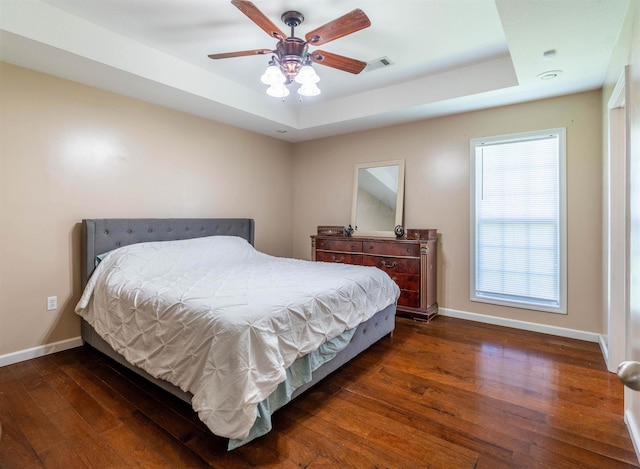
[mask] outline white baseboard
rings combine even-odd
[[[637,456],[640,462],[640,430],[638,426],[638,422],[634,419],[632,411],[626,410],[624,415],[624,419],[628,429],[630,437],[632,442]],[[625,389],[625,394],[632,391]],[[625,397],[626,400],[626,394]]]
[[[0,355],[0,367],[43,356],[78,347],[84,345],[81,336],[61,341],[31,348],[3,355]]]
[[[615,372],[615,370],[611,370],[609,367],[609,355],[608,344],[607,344],[605,336],[603,334],[599,334],[599,344],[606,364],[610,372]]]
[[[596,333],[565,328],[536,323],[481,314],[462,311],[445,308],[439,308],[439,314],[443,316],[447,316],[490,324],[543,333],[593,342],[599,342],[600,335]]]

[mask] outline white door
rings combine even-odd
[[[626,80],[627,86],[626,99],[627,119],[626,123],[627,135],[626,139],[627,151],[628,216],[627,220],[628,226],[628,312],[627,335],[626,360],[640,362],[640,78],[638,70],[634,71],[632,75],[627,68]],[[625,388],[625,420],[627,424],[636,449],[636,453],[640,453],[640,392]]]
[[[632,138],[627,138],[629,162],[629,229],[630,233],[629,252],[629,313],[630,311],[628,338],[628,359],[640,361],[640,91],[638,71],[635,69],[633,78],[628,76],[627,83],[635,87],[626,94],[634,101],[626,108],[631,110],[628,129]],[[634,442],[640,442],[640,393],[625,389],[625,416],[633,435]]]

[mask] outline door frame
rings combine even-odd
[[[629,168],[628,121],[628,114],[626,105],[628,65],[622,72],[608,102],[608,151],[605,168],[606,180],[606,212],[605,235],[606,256],[605,264],[607,332],[605,353],[608,371],[615,372],[619,363],[625,360],[627,356],[629,309],[629,263],[628,259],[629,247]]]

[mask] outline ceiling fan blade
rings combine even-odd
[[[372,24],[366,14],[360,9],[356,9],[306,34],[305,38],[308,43],[314,45],[320,45],[368,27]]]
[[[230,2],[270,36],[282,41],[287,38],[287,35],[275,26],[251,1],[241,0],[233,0]]]
[[[255,55],[260,55],[269,54],[275,51],[268,49],[258,49],[256,50],[252,50],[232,52],[226,53],[212,54],[208,55],[209,58],[214,59],[220,59],[237,57]]]
[[[309,57],[312,62],[334,68],[354,74],[358,74],[366,67],[367,63],[336,54],[319,50],[317,50],[309,54]]]

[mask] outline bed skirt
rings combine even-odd
[[[291,399],[293,399],[336,370],[378,341],[384,337],[391,334],[395,326],[395,316],[396,304],[387,307],[356,327],[356,331],[348,345],[336,354],[334,358],[323,364],[312,373],[312,380],[294,390],[291,395]],[[81,332],[84,343],[99,351],[125,367],[187,403],[191,404],[192,394],[184,391],[167,381],[155,378],[143,370],[130,363],[121,355],[112,349],[106,341],[100,337],[86,321],[82,319]]]

